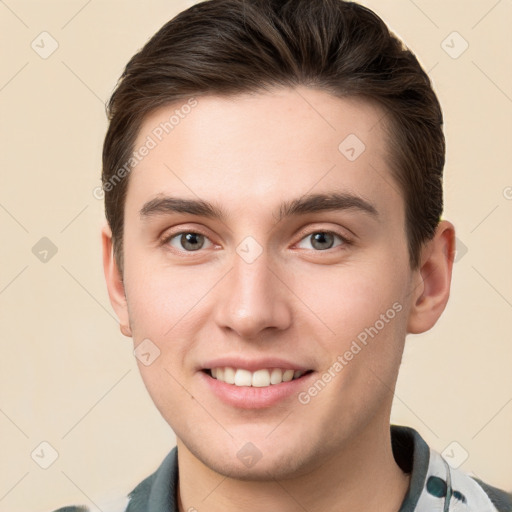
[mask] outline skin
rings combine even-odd
[[[449,296],[454,247],[454,225],[442,220],[433,240],[423,246],[420,268],[410,269],[403,198],[391,174],[382,109],[367,102],[350,98],[340,99],[322,91],[302,87],[234,97],[199,96],[197,106],[131,172],[125,207],[124,275],[122,280],[113,256],[109,226],[103,228],[104,266],[109,295],[124,334],[133,337],[135,347],[148,338],[160,349],[160,355],[149,367],[138,362],[143,380],[156,406],[177,436],[180,475],[179,492],[180,510],[229,511],[233,510],[312,511],[375,510],[397,512],[409,486],[409,477],[400,470],[392,455],[389,430],[391,406],[406,334],[424,332],[433,326],[444,309]],[[301,404],[295,395],[265,409],[242,409],[225,404],[205,385],[199,370],[207,360],[221,356],[255,357],[276,356],[315,370],[317,379],[345,352],[364,329],[375,324],[396,302],[403,308],[308,404]],[[316,212],[275,221],[280,203],[311,193],[328,193],[334,190],[356,195],[375,206],[377,216],[356,209]],[[147,202],[163,194],[217,203],[227,214],[223,221],[185,214],[169,213],[142,218],[139,212]],[[146,118],[134,147],[138,147],[179,105],[163,107]],[[337,148],[348,134],[356,134],[367,148],[355,161],[349,161]],[[261,246],[262,254],[249,265],[235,249],[249,235]],[[245,467],[236,454],[249,441],[263,456],[253,467]],[[204,234],[193,251],[180,244],[180,235],[162,244],[161,239],[181,231]],[[318,247],[311,235],[319,232],[336,234]]]

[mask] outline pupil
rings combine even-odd
[[[197,244],[197,237],[201,237],[202,235],[195,233],[189,233],[182,235],[182,243],[184,240],[183,247],[193,250],[196,250],[201,247],[199,247],[193,244]]]
[[[325,240],[327,236],[327,239],[331,238],[332,240],[332,235],[331,235],[327,233],[315,233],[313,237],[313,246],[317,248],[324,249],[329,249],[332,244],[333,243],[329,244],[329,247],[316,247],[315,243],[319,242],[321,244],[325,244],[326,242]]]

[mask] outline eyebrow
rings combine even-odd
[[[347,193],[330,193],[326,194],[310,194],[282,203],[279,207],[277,222],[288,217],[326,211],[356,210],[374,217],[378,217],[378,212],[374,205],[359,196]],[[228,216],[221,206],[199,199],[193,199],[164,196],[160,196],[145,203],[140,212],[141,218],[177,213],[182,213],[225,221]]]

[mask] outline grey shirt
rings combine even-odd
[[[416,430],[408,427],[391,425],[391,434],[393,453],[396,461],[403,471],[411,475],[409,489],[398,512],[512,512],[512,495],[489,485],[453,467],[437,452],[430,448]],[[128,496],[125,503],[115,510],[102,507],[103,512],[178,512],[176,495],[178,486],[178,470],[177,447],[174,447],[154,473],[142,481]],[[63,507],[56,512],[89,512],[88,507]]]

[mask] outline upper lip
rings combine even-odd
[[[262,369],[273,369],[271,368],[288,369],[306,371],[311,370],[312,368],[299,363],[294,362],[279,358],[256,358],[252,359],[236,357],[224,357],[207,361],[202,365],[201,369],[205,370],[206,369],[230,367],[237,369],[244,369],[253,372]]]

